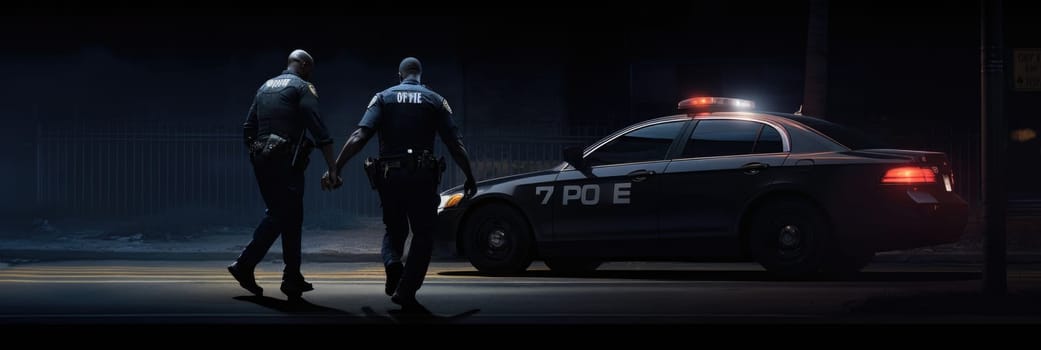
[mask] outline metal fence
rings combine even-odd
[[[132,218],[188,210],[207,213],[221,217],[254,220],[262,216],[263,204],[241,140],[239,125],[222,122],[185,122],[161,120],[113,120],[109,121],[68,121],[42,123],[38,129],[36,200],[57,215],[102,218]],[[586,145],[623,126],[616,122],[601,122],[597,124],[575,126],[531,136],[481,135],[467,139],[476,177],[483,179],[548,168],[559,163],[563,147]],[[941,151],[947,153],[954,167],[956,191],[973,204],[977,204],[979,175],[978,134],[973,126],[922,122],[902,122],[880,127],[898,147]],[[310,218],[332,215],[379,216],[379,203],[360,167],[364,157],[376,153],[376,142],[371,142],[364,151],[347,165],[344,172],[344,187],[333,193],[321,192],[317,181],[325,170],[315,154],[306,178],[305,207]],[[463,176],[453,163],[441,184],[443,189],[462,184]],[[434,151],[450,160],[442,145],[438,144]]]
[[[241,138],[240,126],[221,122],[187,122],[159,120],[79,121],[42,122],[38,127],[36,200],[39,205],[57,216],[104,218],[130,218],[191,210],[233,218],[259,218],[264,207]],[[467,140],[475,174],[479,180],[547,168],[559,163],[563,147],[586,144],[600,136],[599,131],[587,130],[585,136],[521,137],[479,137]],[[344,167],[344,187],[333,193],[321,192],[317,181],[326,168],[315,154],[306,176],[305,207],[310,215],[344,214],[358,216],[380,215],[378,197],[371,189],[361,167],[364,157],[377,153],[377,141],[371,143]],[[442,183],[442,190],[462,184],[464,177],[455,165],[451,163]],[[434,151],[452,162],[443,145],[438,144]]]
[[[39,125],[37,139],[37,202],[57,213],[78,216],[112,216],[121,217],[147,215],[167,210],[191,207],[223,210],[231,214],[240,214],[260,208],[260,197],[241,141],[241,133],[223,126],[203,123],[182,123],[163,121],[123,121],[91,121],[51,122]]]

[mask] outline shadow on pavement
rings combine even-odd
[[[388,311],[389,317],[378,314],[370,307],[363,307],[362,310],[368,319],[381,319],[400,324],[449,324],[457,322],[478,313],[481,309],[474,309],[450,316],[443,316],[435,314],[421,304],[415,307],[409,307],[398,309]]]
[[[232,299],[249,302],[278,311],[286,313],[301,314],[314,314],[351,315],[348,312],[341,310],[311,303],[303,299],[292,301],[277,299],[265,296],[237,296]]]
[[[505,275],[495,275],[472,271],[443,271],[438,275],[451,276],[473,276],[527,278],[585,278],[685,281],[791,281],[778,278],[765,271],[735,271],[673,270],[602,270],[580,273],[562,273],[544,270],[534,270],[517,274]],[[945,271],[885,272],[875,272],[871,271],[843,277],[839,279],[827,276],[818,276],[800,281],[837,281],[896,282],[947,281],[957,281],[981,279],[983,275],[979,272]]]
[[[455,315],[445,316],[435,314],[422,305],[393,310],[389,310],[387,315],[377,313],[369,306],[362,307],[363,318],[355,320],[373,324],[406,324],[410,323],[429,324],[448,324],[457,322],[479,312],[479,309],[473,309]],[[232,299],[253,303],[271,309],[285,313],[295,314],[352,316],[351,313],[338,309],[314,304],[302,299],[295,301],[289,301],[263,296],[237,296]]]

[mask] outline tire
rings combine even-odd
[[[529,224],[519,212],[511,207],[501,204],[491,204],[478,208],[466,221],[462,235],[464,253],[475,268],[481,272],[491,274],[513,274],[525,271],[531,264],[534,253],[534,244]]]
[[[547,258],[543,261],[552,271],[565,274],[573,274],[590,272],[596,270],[602,263],[602,261],[589,258]]]
[[[833,248],[831,227],[822,211],[815,206],[803,200],[793,199],[784,199],[768,203],[756,211],[749,226],[749,236],[750,250],[757,261],[768,271],[778,277],[785,279],[802,279],[811,277],[820,272],[826,260],[827,250]]]

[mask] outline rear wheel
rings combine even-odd
[[[783,278],[794,279],[810,277],[820,271],[825,260],[825,250],[831,246],[831,229],[822,211],[815,206],[803,200],[785,199],[769,203],[756,211],[749,226],[749,240],[751,251],[758,262],[774,275]]]
[[[467,220],[462,235],[464,252],[473,266],[479,271],[492,274],[507,274],[523,272],[531,264],[534,251],[534,246],[530,227],[522,215],[514,208],[501,204],[492,204],[478,208]]]
[[[561,258],[547,258],[543,261],[552,271],[565,274],[582,273],[594,271],[602,264],[602,261],[590,258],[559,257]]]

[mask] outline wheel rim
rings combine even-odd
[[[488,241],[488,245],[490,249],[501,249],[505,244],[506,234],[503,230],[499,229],[494,229],[489,235]]]
[[[787,224],[780,227],[777,232],[777,249],[778,255],[781,259],[786,260],[796,259],[802,256],[805,250],[807,236],[805,231],[797,225],[793,224]]]
[[[500,261],[508,259],[513,249],[513,239],[509,223],[495,217],[484,222],[478,232],[478,239],[475,243],[475,248],[482,252],[485,258],[491,260]]]

